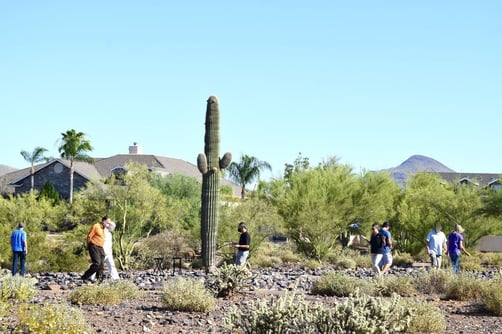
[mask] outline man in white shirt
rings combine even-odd
[[[447,254],[446,242],[446,238],[445,234],[441,230],[441,226],[438,222],[434,229],[429,232],[426,238],[426,249],[429,256],[430,256],[432,268],[436,268],[437,269],[441,268],[442,258],[443,252]]]

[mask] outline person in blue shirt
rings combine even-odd
[[[12,232],[11,237],[11,246],[13,254],[13,259],[12,276],[16,275],[17,271],[17,265],[19,260],[19,274],[23,277],[25,274],[25,267],[27,251],[28,251],[27,246],[27,234],[24,230],[24,223],[20,222],[17,229]]]
[[[390,223],[387,221],[383,223],[382,227],[379,232],[381,234],[385,236],[385,244],[383,252],[383,258],[381,262],[382,267],[381,271],[381,275],[383,275],[387,273],[390,269],[392,265],[393,260],[392,253],[393,243],[390,231]]]

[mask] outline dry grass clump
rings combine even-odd
[[[72,291],[68,298],[72,304],[87,305],[115,305],[127,299],[132,299],[140,297],[140,292],[134,283],[126,280],[118,280],[117,281],[113,281],[104,284],[88,285],[84,285]]]
[[[72,307],[66,304],[42,305],[23,304],[18,308],[17,317],[16,333],[27,333],[50,334],[62,333],[69,334],[78,334],[93,333],[93,329],[87,322],[81,310]]]
[[[464,301],[475,300],[479,300],[487,283],[478,279],[474,274],[463,272],[453,276],[455,277],[445,285],[445,292],[446,298],[456,300]]]
[[[195,312],[207,312],[215,310],[216,300],[212,293],[205,288],[203,281],[192,279],[186,279],[178,276],[176,279],[168,281],[164,284],[162,295],[163,306],[167,309],[172,311]]]
[[[311,293],[315,295],[347,297],[353,294],[357,291],[359,291],[363,294],[371,295],[374,294],[374,286],[370,282],[359,279],[340,272],[330,272],[321,276],[319,280],[313,282]]]

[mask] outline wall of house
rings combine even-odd
[[[63,165],[58,163],[55,163],[36,172],[34,179],[34,189],[40,190],[47,181],[48,180],[55,188],[63,199],[69,199],[70,191],[70,169]],[[15,193],[17,194],[29,192],[31,189],[31,175],[16,183]],[[76,173],[74,173],[74,193],[78,191],[85,186],[88,180]]]

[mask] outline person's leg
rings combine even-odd
[[[23,276],[25,275],[25,271],[26,255],[24,252],[20,252],[20,275]]]
[[[12,275],[13,277],[16,273],[17,269],[18,255],[19,257],[18,253],[20,252],[13,252],[13,256],[12,271]]]
[[[89,280],[91,276],[99,270],[100,260],[98,247],[92,244],[90,245],[89,246],[89,254],[92,262],[90,266],[87,271],[83,274],[82,279],[83,280]]]
[[[389,253],[385,253],[383,256],[384,262],[385,263],[381,271],[381,273],[382,275],[387,273],[390,269],[392,264],[393,258],[392,259],[392,255],[389,251]]]
[[[120,277],[117,271],[114,261],[113,256],[109,255],[105,257],[105,261],[107,265],[110,275],[111,279],[115,280],[120,279]]]
[[[454,253],[450,253],[450,258],[452,262],[453,272],[456,273],[459,271],[459,255],[458,255]]]
[[[383,256],[383,254],[371,254],[372,268],[376,275],[379,276],[381,275],[380,267],[379,265],[382,260]]]
[[[430,251],[429,256],[430,256],[431,264],[431,268],[437,268],[437,256],[436,252],[432,251]]]
[[[237,265],[244,265],[246,262],[249,252],[250,251],[245,251],[239,250],[237,253],[235,263]]]
[[[442,257],[443,256],[439,255],[436,257],[437,265],[437,269],[441,269],[442,265]]]
[[[102,282],[104,278],[104,272],[105,254],[103,248],[98,248],[98,258],[99,264],[98,262],[98,267],[96,275],[98,282]]]

